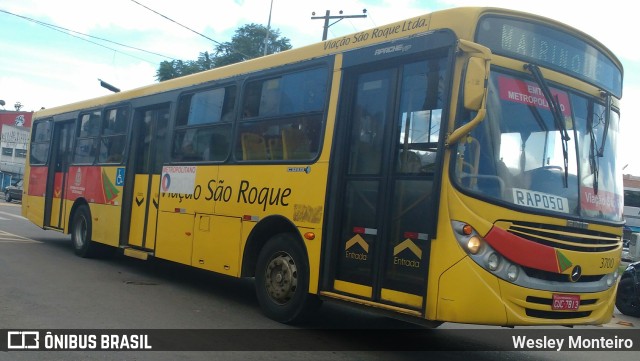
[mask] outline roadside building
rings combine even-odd
[[[26,158],[30,127],[33,113],[29,112],[12,111],[0,110],[0,124],[1,128],[0,149],[0,189],[4,189],[5,187],[22,179]]]

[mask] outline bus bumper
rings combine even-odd
[[[616,287],[614,286],[605,291],[593,293],[579,293],[581,302],[579,308],[574,311],[552,311],[552,292],[530,289],[518,286],[498,278],[478,265],[469,258],[465,257],[445,272],[439,280],[439,289],[436,314],[437,321],[506,326],[533,325],[595,325],[609,322],[613,314]]]

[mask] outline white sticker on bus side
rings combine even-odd
[[[556,212],[569,213],[569,207],[567,198],[545,193],[525,189],[513,188],[513,194],[514,204],[535,208],[556,211]]]
[[[164,166],[162,170],[161,187],[161,191],[166,193],[187,194],[193,194],[195,184],[196,172],[196,166]]]

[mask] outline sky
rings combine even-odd
[[[593,36],[612,50],[624,65],[624,85],[621,106],[621,143],[620,164],[625,167],[624,174],[640,175],[640,159],[635,148],[640,107],[633,107],[635,98],[640,100],[640,48],[630,41],[634,31],[637,19],[630,0],[539,0],[535,1],[485,0],[329,0],[318,1],[298,0],[180,0],[0,0],[0,100],[5,100],[4,110],[15,110],[14,103],[21,102],[23,111],[33,111],[109,94],[109,90],[100,87],[98,78],[123,90],[128,90],[156,82],[155,75],[159,64],[166,60],[195,60],[201,52],[214,50],[215,42],[228,42],[239,27],[249,23],[268,25],[271,3],[271,28],[279,30],[281,35],[290,39],[294,48],[322,41],[324,20],[311,20],[313,12],[322,17],[328,9],[334,15],[359,15],[367,8],[367,18],[345,19],[329,26],[328,39],[334,38],[437,10],[461,6],[496,6],[529,12],[561,21]],[[170,18],[173,22],[149,10],[142,5]]]

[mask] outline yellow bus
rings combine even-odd
[[[617,162],[622,65],[612,52],[588,35],[547,18],[496,8],[460,8],[440,11],[296,49],[136,89],[37,112],[34,116],[24,190],[23,215],[40,227],[70,234],[75,254],[88,258],[111,248],[140,259],[161,259],[235,277],[254,277],[258,302],[268,317],[286,324],[308,318],[321,301],[340,301],[427,325],[452,322],[494,325],[603,324],[611,319],[622,245],[623,190],[621,168]]]

